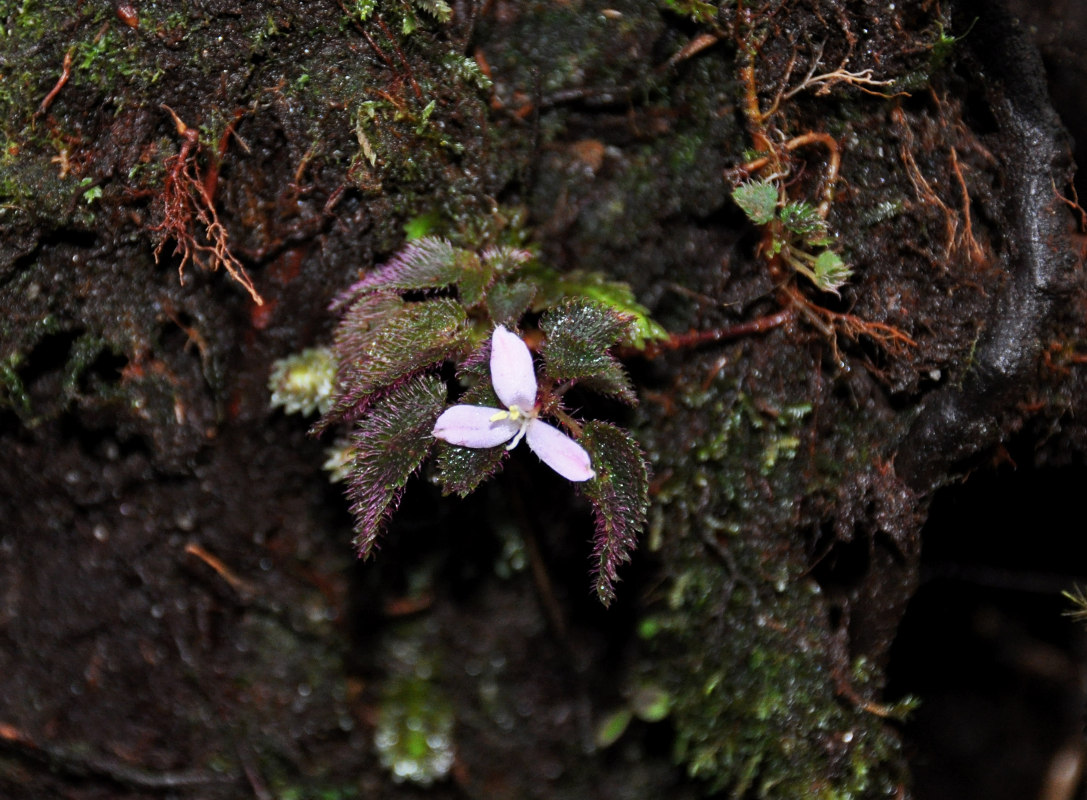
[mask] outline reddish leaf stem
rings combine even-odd
[[[747,335],[757,334],[778,327],[794,318],[796,313],[794,308],[788,307],[776,313],[734,325],[705,331],[693,331],[683,334],[671,334],[668,340],[661,342],[650,342],[643,351],[647,358],[654,358],[664,352],[700,346],[704,344],[718,342]]]

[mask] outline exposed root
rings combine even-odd
[[[1087,212],[1080,204],[1074,184],[1070,184],[1070,188],[1072,196],[1071,199],[1063,196],[1057,188],[1055,181],[1051,181],[1055,197],[1068,206],[1078,216],[1079,232],[1083,233],[1087,232]]]
[[[840,84],[852,86],[865,93],[885,98],[904,93],[889,94],[876,90],[871,87],[885,87],[893,84],[893,80],[879,80],[873,78],[873,70],[869,68],[855,72],[851,72],[840,68],[833,71],[817,75],[813,74],[818,62],[816,61],[808,75],[801,84],[784,93],[782,99],[790,99],[803,91],[815,88],[815,94],[820,95],[828,94],[833,87]]]
[[[172,116],[182,141],[180,151],[165,161],[166,174],[161,199],[163,210],[163,221],[152,229],[162,235],[154,251],[156,263],[167,240],[172,239],[176,242],[174,255],[180,254],[179,277],[184,284],[184,268],[190,261],[205,270],[214,271],[222,266],[234,280],[243,286],[257,305],[264,303],[244,267],[230,249],[228,232],[219,220],[208,185],[214,187],[215,183],[202,177],[196,162],[200,147],[197,131],[185,125],[169,107],[163,106]],[[203,236],[193,232],[196,223],[203,226]],[[217,172],[211,171],[209,178],[216,176]]]
[[[973,232],[970,195],[956,149],[952,147],[950,151],[950,167],[960,188],[961,212],[956,212],[938,195],[924,176],[914,156],[914,136],[901,109],[896,108],[892,113],[892,119],[901,132],[900,157],[920,202],[937,208],[943,213],[945,230],[944,260],[949,259],[951,254],[964,247],[971,264],[978,265],[984,264],[988,258],[985,249],[977,240]]]
[[[780,109],[782,103],[806,91],[813,90],[816,95],[826,95],[835,87],[841,85],[851,86],[865,93],[885,98],[906,94],[902,92],[889,94],[878,89],[893,85],[893,81],[876,79],[871,68],[854,71],[844,69],[844,64],[831,71],[816,73],[822,61],[823,44],[814,47],[810,69],[798,85],[786,89],[797,59],[795,48],[781,80],[774,99],[768,109],[762,110],[759,104],[755,60],[758,50],[758,43],[751,41],[741,34],[739,45],[742,53],[741,78],[745,87],[744,110],[756,150],[767,151],[771,149],[766,124]],[[715,38],[702,45],[699,50],[714,42]],[[751,30],[749,12],[747,30]]]
[[[906,121],[905,115],[899,107],[892,112],[892,119],[902,132],[902,142],[900,148],[900,156],[907,174],[920,202],[938,207],[943,212],[945,223],[945,238],[944,259],[949,258],[954,248],[957,236],[958,222],[954,213],[935,192],[922,173],[913,155],[914,135]]]
[[[657,68],[658,72],[669,69],[682,62],[689,59],[718,42],[722,39],[722,35],[717,33],[701,33],[693,38],[683,47],[668,59],[662,66]]]
[[[972,263],[976,265],[982,264],[986,261],[985,251],[978,243],[973,234],[970,208],[971,202],[967,186],[958,159],[956,149],[951,147],[951,159],[952,167],[961,188],[962,206],[962,215],[964,222],[964,227],[960,241],[966,243],[968,253]]]
[[[1001,7],[979,1],[963,2],[963,18],[976,17],[975,33],[963,39],[969,78],[980,88],[997,129],[986,137],[999,157],[1000,191],[1004,204],[1002,278],[960,381],[947,384],[926,397],[920,413],[901,442],[895,460],[895,471],[914,492],[930,492],[970,468],[975,458],[998,445],[1028,412],[1021,407],[1024,398],[1036,394],[1046,338],[1057,315],[1065,312],[1076,295],[1079,265],[1069,216],[1055,213],[1054,186],[1067,185],[1073,172],[1071,153],[1061,121],[1046,99],[1046,72],[1039,56],[1018,22]]]
[[[796,286],[790,285],[781,290],[790,303],[808,321],[825,335],[833,340],[836,333],[841,333],[854,342],[865,336],[875,341],[887,350],[893,350],[906,346],[911,347],[916,346],[916,341],[902,330],[894,326],[883,323],[870,321],[851,314],[833,311],[814,303],[802,294]]]
[[[830,134],[812,131],[798,136],[784,143],[783,148],[790,152],[804,146],[815,144],[824,146],[828,150],[828,155],[822,200],[817,209],[821,218],[826,219],[833,201],[835,187],[840,167],[840,149],[837,142]],[[748,174],[764,168],[773,163],[780,166],[781,158],[775,154],[760,157],[741,165],[740,170]]]
[[[916,341],[899,328],[885,323],[869,321],[855,315],[831,310],[818,305],[810,300],[794,285],[787,285],[780,288],[779,301],[783,307],[780,311],[745,322],[714,329],[672,334],[665,341],[649,343],[641,354],[651,360],[666,352],[687,349],[747,336],[760,334],[790,323],[801,317],[830,341],[838,358],[837,337],[839,333],[854,342],[867,337],[889,351],[916,346]]]
[[[744,86],[743,109],[754,148],[762,154],[737,168],[736,172],[746,175],[763,172],[780,185],[790,171],[789,154],[803,147],[822,146],[827,152],[825,171],[817,213],[823,221],[827,218],[834,201],[841,160],[840,146],[834,137],[825,132],[809,131],[780,142],[785,137],[767,123],[780,111],[782,103],[809,89],[824,95],[837,85],[849,85],[871,94],[887,96],[875,88],[891,85],[891,81],[875,80],[872,70],[849,71],[842,65],[834,70],[817,73],[822,57],[822,46],[815,48],[807,74],[797,85],[786,89],[797,58],[794,51],[773,101],[765,111],[760,105],[756,63],[760,43],[751,37],[750,11],[746,13],[747,26],[742,26],[738,39],[741,56],[740,78]],[[767,266],[779,287],[778,298],[783,310],[777,314],[724,330],[719,338],[727,338],[735,333],[757,332],[800,316],[829,340],[837,356],[837,335],[842,334],[854,341],[866,336],[888,350],[915,345],[915,341],[899,328],[824,308],[806,297],[791,278],[797,265],[786,266],[785,251],[779,245],[762,248],[762,252],[768,257]],[[919,193],[931,198],[944,209],[949,220],[954,216],[932,190],[918,169],[907,147],[902,158],[911,166],[910,175]],[[674,336],[659,349],[665,349],[712,340],[717,331],[697,335]],[[950,229],[949,248],[954,239],[955,229]]]
[[[209,552],[197,543],[190,542],[186,544],[184,549],[186,553],[197,558],[206,564],[212,569],[236,592],[244,598],[253,595],[255,591],[251,584],[239,577],[220,559]]]

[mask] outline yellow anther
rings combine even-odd
[[[521,410],[517,404],[510,406],[507,411],[500,412],[491,417],[490,421],[497,421],[501,419],[509,419],[515,422],[528,418],[530,415]]]

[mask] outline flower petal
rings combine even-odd
[[[591,460],[587,451],[571,438],[556,428],[536,418],[529,423],[525,437],[529,446],[539,457],[545,463],[566,479],[577,482],[586,481],[596,476],[591,467]]]
[[[436,422],[432,434],[436,437],[452,444],[474,448],[490,448],[507,442],[517,434],[521,424],[508,418],[493,420],[494,415],[504,413],[499,409],[468,405],[455,405],[443,412]]]
[[[532,357],[528,347],[520,337],[500,325],[495,328],[492,336],[490,362],[491,380],[496,394],[503,404],[510,408],[515,405],[522,411],[527,412],[534,408],[536,399],[537,385]]]

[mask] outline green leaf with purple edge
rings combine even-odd
[[[592,504],[596,526],[593,555],[593,572],[594,587],[602,604],[608,606],[614,598],[619,566],[629,560],[631,552],[636,548],[638,535],[644,529],[648,504],[648,466],[640,446],[621,428],[599,421],[591,421],[584,424],[579,442],[590,454],[596,477],[585,484],[584,492]]]
[[[508,452],[504,446],[489,448],[471,448],[454,445],[439,441],[435,459],[436,479],[444,495],[455,494],[463,498],[470,494],[483,482],[498,472],[502,465]]]
[[[378,291],[361,297],[351,304],[343,314],[334,334],[334,349],[342,360],[353,360],[361,355],[360,350],[368,343],[367,335],[387,322],[390,317],[400,312],[404,307],[404,301],[399,295],[390,291]]]
[[[439,363],[468,346],[471,336],[463,306],[448,297],[404,305],[386,318],[383,322],[355,337],[351,331],[337,330],[335,349],[341,367],[337,376],[336,397],[329,415],[332,419],[349,418],[362,412],[375,394],[421,370]]]
[[[450,285],[457,281],[466,267],[473,261],[478,265],[478,257],[474,254],[456,247],[440,237],[427,236],[409,243],[392,258],[369,274],[352,289],[358,292],[373,291],[383,289],[406,291],[434,289]]]
[[[328,403],[329,408],[311,429],[311,435],[321,435],[330,425],[357,417],[356,409],[363,408],[367,396],[359,396],[350,378],[354,364],[363,358],[373,332],[404,310],[404,302],[399,296],[390,292],[377,292],[356,298],[346,310],[334,333],[332,350],[337,364],[336,375]]]
[[[354,456],[349,479],[348,495],[356,522],[356,535],[354,542],[361,556],[366,557],[371,553],[384,524],[398,504],[406,483],[429,453],[435,440],[432,435],[433,426],[445,405],[446,388],[436,375],[420,375],[400,384],[370,408],[369,413],[357,422],[352,441]]]
[[[439,441],[434,463],[436,479],[444,494],[455,494],[465,497],[477,488],[480,483],[494,475],[501,467],[508,452],[504,446],[489,448],[468,448]],[[502,405],[495,394],[488,378],[489,374],[484,370],[480,376],[481,380],[467,390],[458,402],[464,404],[485,406],[500,409]]]
[[[631,405],[636,404],[637,398],[624,368],[608,351],[619,342],[627,338],[633,322],[631,318],[601,304],[583,299],[574,299],[546,312],[540,320],[540,327],[547,334],[541,350],[547,375],[557,380],[574,380],[602,394],[614,397]]]

